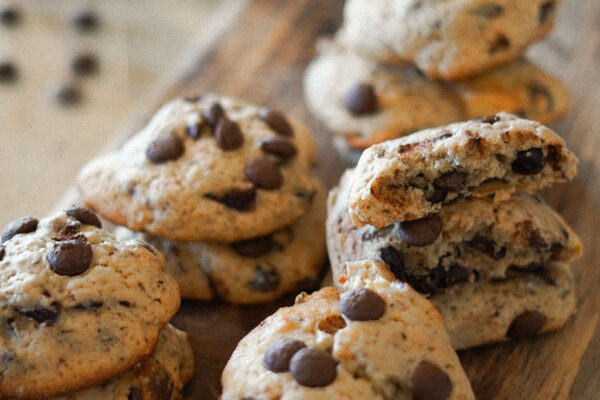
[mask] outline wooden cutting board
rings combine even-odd
[[[596,132],[600,123],[600,5],[597,0],[570,0],[563,6],[554,34],[529,52],[534,60],[562,78],[572,91],[573,99],[569,114],[555,127],[581,159],[579,176],[574,182],[554,188],[545,196],[582,237],[586,249],[584,257],[574,265],[578,298],[578,313],[562,330],[532,339],[463,351],[460,356],[478,399],[564,399],[591,400],[600,398],[600,330],[598,326],[600,303],[600,238],[600,135]],[[145,112],[137,117],[134,124],[137,129],[160,103],[175,95],[192,95],[211,90],[237,96],[284,110],[306,120],[313,128],[320,147],[320,162],[316,171],[329,186],[336,183],[344,167],[335,159],[328,133],[307,112],[303,104],[302,75],[305,67],[314,55],[314,42],[317,37],[335,32],[341,22],[342,0],[256,0],[247,4],[224,34],[206,51],[188,54],[183,68]],[[274,304],[251,307],[234,306],[214,303],[184,302],[173,323],[188,332],[196,353],[196,374],[186,391],[186,399],[218,399],[221,371],[238,341],[251,329],[278,307],[293,302],[291,297]]]

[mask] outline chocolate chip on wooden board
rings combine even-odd
[[[272,372],[285,372],[289,371],[289,365],[292,358],[299,350],[306,348],[306,344],[301,341],[288,338],[282,338],[270,345],[265,353],[263,362],[265,367]]]
[[[243,144],[244,138],[243,134],[238,124],[225,116],[221,116],[218,120],[215,130],[215,137],[220,148],[224,150],[234,150],[239,148]]]
[[[11,239],[18,234],[24,234],[34,232],[37,230],[38,222],[40,222],[36,219],[31,217],[24,217],[9,224],[2,233],[1,240],[3,243]]]
[[[47,257],[51,269],[56,273],[60,275],[73,276],[81,274],[88,269],[91,263],[93,255],[92,248],[83,234],[78,236],[56,242],[48,252]]]
[[[259,118],[265,122],[272,129],[279,135],[291,137],[294,133],[291,125],[284,114],[278,111],[273,110],[266,108],[262,108],[259,113]]]
[[[301,385],[309,387],[324,387],[334,382],[337,376],[337,364],[334,358],[326,351],[315,349],[304,348],[295,353],[290,362],[290,371],[294,379]]]
[[[450,395],[453,388],[452,382],[447,374],[437,366],[429,361],[423,359],[416,367],[412,374],[411,379],[412,392],[414,400],[446,400]]]
[[[413,246],[425,246],[433,243],[441,233],[443,227],[442,225],[442,221],[438,214],[432,214],[424,218],[410,221],[404,221],[399,224],[399,230],[398,230],[400,238],[407,244]]]
[[[339,303],[340,310],[344,316],[354,321],[370,321],[379,319],[385,313],[385,301],[377,293],[365,288],[359,288],[361,289],[351,290],[346,292],[341,295]]]
[[[283,183],[283,178],[279,166],[274,161],[267,157],[258,157],[260,158],[255,158],[247,162],[245,168],[245,174],[248,179],[260,188],[267,190],[274,190],[279,188]]]
[[[74,218],[83,224],[95,226],[98,228],[102,228],[102,224],[99,218],[93,211],[88,208],[76,206],[72,206],[64,211],[66,214]]]
[[[344,99],[344,103],[347,110],[354,115],[359,115],[370,114],[376,111],[378,102],[376,92],[372,85],[365,83],[361,83],[351,88],[347,91]]]
[[[146,156],[153,163],[158,164],[170,161],[175,160],[182,156],[185,150],[184,144],[179,135],[171,131],[161,132],[155,140],[150,143],[146,150]]]
[[[543,327],[547,319],[545,315],[537,311],[525,311],[518,315],[511,323],[507,331],[506,336],[510,338],[518,338],[533,335],[539,332]]]

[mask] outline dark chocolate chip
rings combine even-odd
[[[309,387],[324,387],[334,382],[337,376],[337,369],[336,362],[328,352],[321,350],[304,348],[295,353],[290,362],[290,371],[295,380],[301,385]]]
[[[475,121],[486,123],[493,125],[494,123],[499,121],[500,119],[501,118],[496,115],[489,115],[476,119]]]
[[[0,261],[2,261],[5,255],[5,247],[1,245],[0,246]]]
[[[21,21],[22,17],[19,9],[13,6],[5,6],[0,9],[0,22],[5,26],[10,27],[18,25]]]
[[[132,305],[131,304],[129,301],[124,300],[120,301],[119,300],[119,304],[124,307],[128,308]]]
[[[500,17],[504,12],[504,7],[499,4],[490,2],[489,3],[485,3],[479,6],[472,10],[472,13],[486,18],[492,19]]]
[[[254,277],[247,283],[252,290],[262,292],[269,292],[275,290],[279,285],[281,280],[276,270],[271,266],[264,268],[260,265],[256,265],[254,273]]]
[[[270,236],[261,236],[263,237],[258,237],[247,240],[237,242],[232,244],[233,249],[239,254],[246,257],[253,257],[253,258],[262,256],[270,252],[274,247],[274,242]]]
[[[426,200],[433,204],[439,203],[442,202],[446,199],[447,194],[447,190],[437,188],[433,188],[435,189],[426,194]]]
[[[97,309],[103,306],[104,303],[101,301],[88,300],[73,307],[74,309],[81,310],[92,310]]]
[[[468,175],[465,172],[454,171],[443,174],[434,181],[434,185],[436,189],[440,189],[449,192],[455,193],[460,192],[464,189]]]
[[[77,103],[81,100],[81,92],[78,86],[77,87],[74,83],[65,82],[61,83],[57,83],[52,90],[53,96],[58,103],[62,105],[73,105]]]
[[[90,32],[96,30],[99,26],[99,21],[97,17],[93,12],[89,11],[83,11],[75,16],[73,20],[73,24],[76,30],[83,33]]]
[[[380,256],[384,262],[388,265],[392,273],[399,279],[404,275],[404,271],[405,267],[404,260],[402,253],[392,246],[388,246],[380,249]]]
[[[218,120],[217,125],[215,129],[215,136],[218,145],[221,149],[226,150],[233,150],[239,148],[243,144],[244,138],[242,131],[237,123],[224,116]]]
[[[232,189],[221,196],[217,196],[210,194],[205,194],[204,197],[217,201],[225,205],[226,207],[235,209],[239,211],[248,211],[254,209],[256,194],[256,190],[254,186],[252,186],[246,189]]]
[[[438,214],[433,214],[421,219],[409,221],[404,221],[399,224],[399,236],[406,244],[414,246],[425,246],[434,242],[440,234],[442,230],[442,221]]]
[[[460,283],[468,282],[470,276],[470,272],[467,268],[457,265],[452,265],[449,269],[446,275],[445,284],[446,287]]]
[[[376,111],[378,102],[376,92],[372,85],[364,83],[361,83],[351,88],[346,92],[345,99],[345,106],[353,115],[363,115],[372,113]]]
[[[187,136],[194,140],[196,140],[200,137],[205,126],[205,121],[204,119],[200,119],[199,121],[189,125],[186,128]]]
[[[369,321],[379,319],[385,311],[385,302],[381,296],[371,290],[364,288],[348,291],[340,296],[339,304],[340,310],[344,316],[354,321]]]
[[[34,218],[28,217],[24,217],[9,224],[2,233],[1,240],[2,242],[6,242],[18,234],[24,234],[34,232],[37,230],[38,220]]]
[[[530,82],[527,87],[530,101],[536,104],[539,102],[545,103],[545,108],[547,112],[551,112],[555,109],[554,99],[551,92],[548,87],[543,84],[539,82]]]
[[[422,360],[416,367],[411,377],[411,381],[413,396],[413,400],[444,400],[448,398],[452,392],[453,386],[449,377],[444,371],[434,364],[426,360]]]
[[[306,348],[306,344],[301,341],[288,338],[282,338],[270,345],[265,353],[263,362],[265,367],[269,370],[276,373],[289,371],[289,365],[291,360],[295,353],[304,348]]]
[[[555,171],[559,171],[561,168],[561,158],[562,158],[559,150],[556,146],[552,145],[548,145],[547,152],[547,156],[546,154],[545,160],[552,168]]]
[[[525,311],[517,316],[512,322],[506,334],[507,337],[512,338],[518,338],[535,334],[539,332],[543,327],[546,321],[546,316],[538,311]]]
[[[271,190],[278,189],[283,183],[283,177],[279,167],[272,159],[265,157],[260,157],[251,160],[246,163],[245,172],[246,177],[260,188],[267,190]]]
[[[102,224],[100,220],[96,214],[91,210],[84,207],[72,206],[64,211],[66,214],[74,218],[83,224],[95,226],[102,229]]]
[[[280,135],[285,136],[293,136],[293,129],[289,122],[283,113],[265,108],[263,108],[259,113],[259,118],[265,122],[273,130]]]
[[[179,135],[171,131],[161,132],[155,140],[150,143],[146,150],[146,155],[149,160],[154,163],[157,164],[163,163],[177,159],[183,155],[185,150],[184,144]]]
[[[495,39],[491,44],[489,48],[489,52],[490,54],[494,54],[498,52],[507,50],[510,46],[510,40],[504,34],[498,33]]]
[[[261,147],[264,151],[268,153],[276,156],[283,160],[287,160],[294,157],[297,153],[297,149],[295,145],[291,140],[281,137],[273,137],[262,142]]]
[[[12,62],[8,61],[2,61],[0,64],[0,83],[9,83],[13,82],[17,79],[18,75],[17,68]]]
[[[539,173],[543,169],[544,165],[544,157],[543,152],[541,148],[533,148],[517,152],[516,157],[511,166],[513,171],[519,174],[526,175],[531,175]]]
[[[81,223],[77,221],[78,222],[72,222],[68,224],[63,228],[58,237],[53,237],[53,240],[63,240],[69,237],[74,236],[80,232],[80,227]]]
[[[153,392],[155,400],[169,400],[172,398],[173,384],[166,371],[161,369],[157,371],[156,370],[153,378],[151,382],[152,394]]]
[[[224,115],[225,114],[224,110],[220,104],[215,102],[208,109],[204,114],[204,117],[210,126],[211,125],[212,127],[216,127],[219,121]]]
[[[494,241],[481,235],[474,236],[474,238],[467,242],[466,241],[467,245],[481,252],[482,252],[495,259],[500,259],[505,256],[506,250],[504,247],[498,251],[496,251],[496,245]]]
[[[91,245],[87,243],[87,239],[82,234],[73,238],[68,239],[55,243],[51,249],[47,252],[47,258],[51,268],[56,274],[70,276],[79,275],[89,268],[92,260],[93,254]]]
[[[547,1],[539,5],[539,23],[542,25],[546,23],[551,15],[552,15],[555,9],[555,2],[556,1],[552,0],[551,1]]]
[[[89,53],[85,53],[76,56],[72,61],[71,68],[74,74],[80,76],[93,74],[98,71],[98,61],[97,57],[93,54]]]
[[[317,325],[318,329],[329,334],[335,334],[338,330],[346,328],[346,323],[342,316],[334,314],[327,317],[319,321]]]
[[[47,323],[50,325],[54,325],[58,321],[58,317],[60,312],[60,306],[57,304],[53,304],[53,309],[50,309],[42,307],[36,307],[19,309],[15,310],[20,314],[28,318],[32,319],[41,324],[43,323]]]

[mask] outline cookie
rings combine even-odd
[[[482,117],[502,111],[513,113],[548,124],[567,110],[569,96],[563,85],[556,79],[522,58],[475,77],[452,83],[430,81],[411,66],[399,66],[378,63],[363,57],[334,42],[323,40],[318,45],[319,55],[309,66],[305,72],[304,83],[306,104],[314,115],[318,117],[330,131],[345,138],[350,149],[338,149],[343,155],[352,154],[351,149],[362,150],[368,146],[426,128],[458,121]],[[371,108],[362,110],[358,106],[372,103]]]
[[[343,175],[339,187],[331,190],[328,201],[327,240],[332,269],[336,280],[343,273],[346,261],[373,260],[387,264],[398,279],[411,285],[416,290],[427,295],[443,292],[467,282],[482,281],[505,278],[508,268],[519,268],[525,270],[538,270],[555,261],[571,262],[582,254],[582,246],[580,240],[563,219],[538,197],[527,192],[517,192],[504,202],[496,203],[490,198],[468,198],[456,201],[425,218],[408,222],[398,222],[380,229],[368,225],[358,228],[353,225],[347,211],[348,189],[354,177],[350,169]]]
[[[370,57],[381,61],[414,64],[432,79],[456,80],[475,75],[498,65],[506,63],[520,55],[529,44],[547,34],[553,23],[560,0],[535,0],[531,1],[501,0],[488,1],[478,0],[408,0],[404,1],[388,0],[349,0],[344,6],[344,24],[338,36],[343,43]]]
[[[122,229],[117,233],[117,237],[142,238],[158,248],[166,257],[168,270],[179,283],[182,297],[191,299],[206,300],[216,297],[222,300],[233,303],[260,303],[274,300],[289,292],[317,287],[326,262],[325,236],[324,225],[326,210],[326,192],[320,183],[316,182],[317,191],[310,209],[306,215],[300,217],[291,225],[268,235],[239,242],[230,243],[200,242],[191,243],[175,242],[149,235],[135,234],[128,230]]]
[[[181,400],[184,385],[192,378],[194,369],[193,351],[184,332],[178,330],[171,325],[167,325],[160,333],[156,349],[151,357],[115,378],[111,381],[100,386],[90,388],[74,393],[51,399],[53,400]]]
[[[441,318],[430,302],[400,282],[392,282],[393,277],[389,279],[380,278],[366,282],[348,282],[348,291],[340,296],[336,289],[328,287],[310,295],[304,293],[298,296],[294,306],[280,309],[248,334],[238,345],[223,372],[223,400],[292,398],[297,399],[382,399],[398,398],[431,399],[474,399],[469,382],[452,347]],[[376,264],[365,262],[365,268],[380,268]]]
[[[267,234],[288,225],[308,210],[314,190],[309,168],[315,159],[316,149],[310,133],[306,127],[276,111],[249,104],[237,99],[215,95],[205,95],[195,100],[176,99],[164,105],[146,126],[120,149],[99,157],[85,166],[78,177],[78,185],[83,201],[107,219],[136,231],[145,231],[167,239],[190,242],[209,240],[231,242]]]
[[[571,179],[576,175],[577,159],[557,134],[539,123],[501,112],[492,116],[430,129],[372,146],[363,153],[358,163],[349,195],[349,212],[353,222],[357,226],[368,224],[378,227],[384,227],[398,221],[416,220],[438,211],[444,205],[461,197],[494,195],[497,201],[505,200],[515,190],[534,190]]]
[[[24,218],[8,226],[2,235],[0,266],[0,362],[2,373],[0,384],[0,398],[47,398],[73,392],[101,384],[117,376],[150,356],[156,345],[159,333],[179,308],[180,298],[176,283],[166,271],[164,258],[148,244],[137,241],[117,241],[112,234],[98,228],[99,220],[90,210],[73,207],[54,216],[39,221],[32,218]]]

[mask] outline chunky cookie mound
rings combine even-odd
[[[509,195],[517,190],[534,190],[573,178],[576,174],[577,159],[557,134],[539,123],[503,113],[482,118],[421,131],[398,139],[374,145],[365,151],[359,160],[349,195],[349,212],[353,222],[357,226],[368,224],[381,228],[397,222],[421,219],[440,210],[442,206],[461,197],[494,195],[498,201],[507,199]]]
[[[78,184],[83,200],[107,219],[136,231],[145,231],[171,240],[188,241],[210,240],[231,242],[263,235],[288,225],[308,210],[315,189],[308,170],[315,159],[315,145],[308,129],[279,112],[249,104],[236,99],[214,95],[206,95],[193,100],[176,99],[164,105],[144,129],[118,150],[93,160],[79,173]]]
[[[3,232],[0,247],[0,397],[33,398],[46,398],[72,392],[103,383],[117,376],[151,355],[156,345],[159,333],[179,308],[179,293],[176,283],[166,271],[164,259],[153,247],[138,241],[119,242],[109,233],[100,229],[100,220],[88,209],[73,207],[64,212],[41,221],[31,218],[24,218],[9,225]]]
[[[341,295],[335,288],[325,288],[311,295],[303,294],[299,295],[294,306],[281,309],[264,321],[242,340],[234,352],[223,373],[223,400],[292,398],[297,399],[368,399],[381,400],[395,398],[434,399],[475,399],[469,383],[453,350],[439,314],[427,300],[402,283],[380,277],[361,279],[357,273],[346,284],[346,292]],[[354,265],[369,275],[371,270],[385,267],[371,262],[364,262]]]
[[[384,61],[415,63],[429,78],[455,80],[471,76],[515,58],[532,42],[544,36],[552,26],[560,0],[496,0],[492,1],[476,0],[351,0],[346,3],[344,11],[344,25],[339,36],[343,42],[373,58]]]

